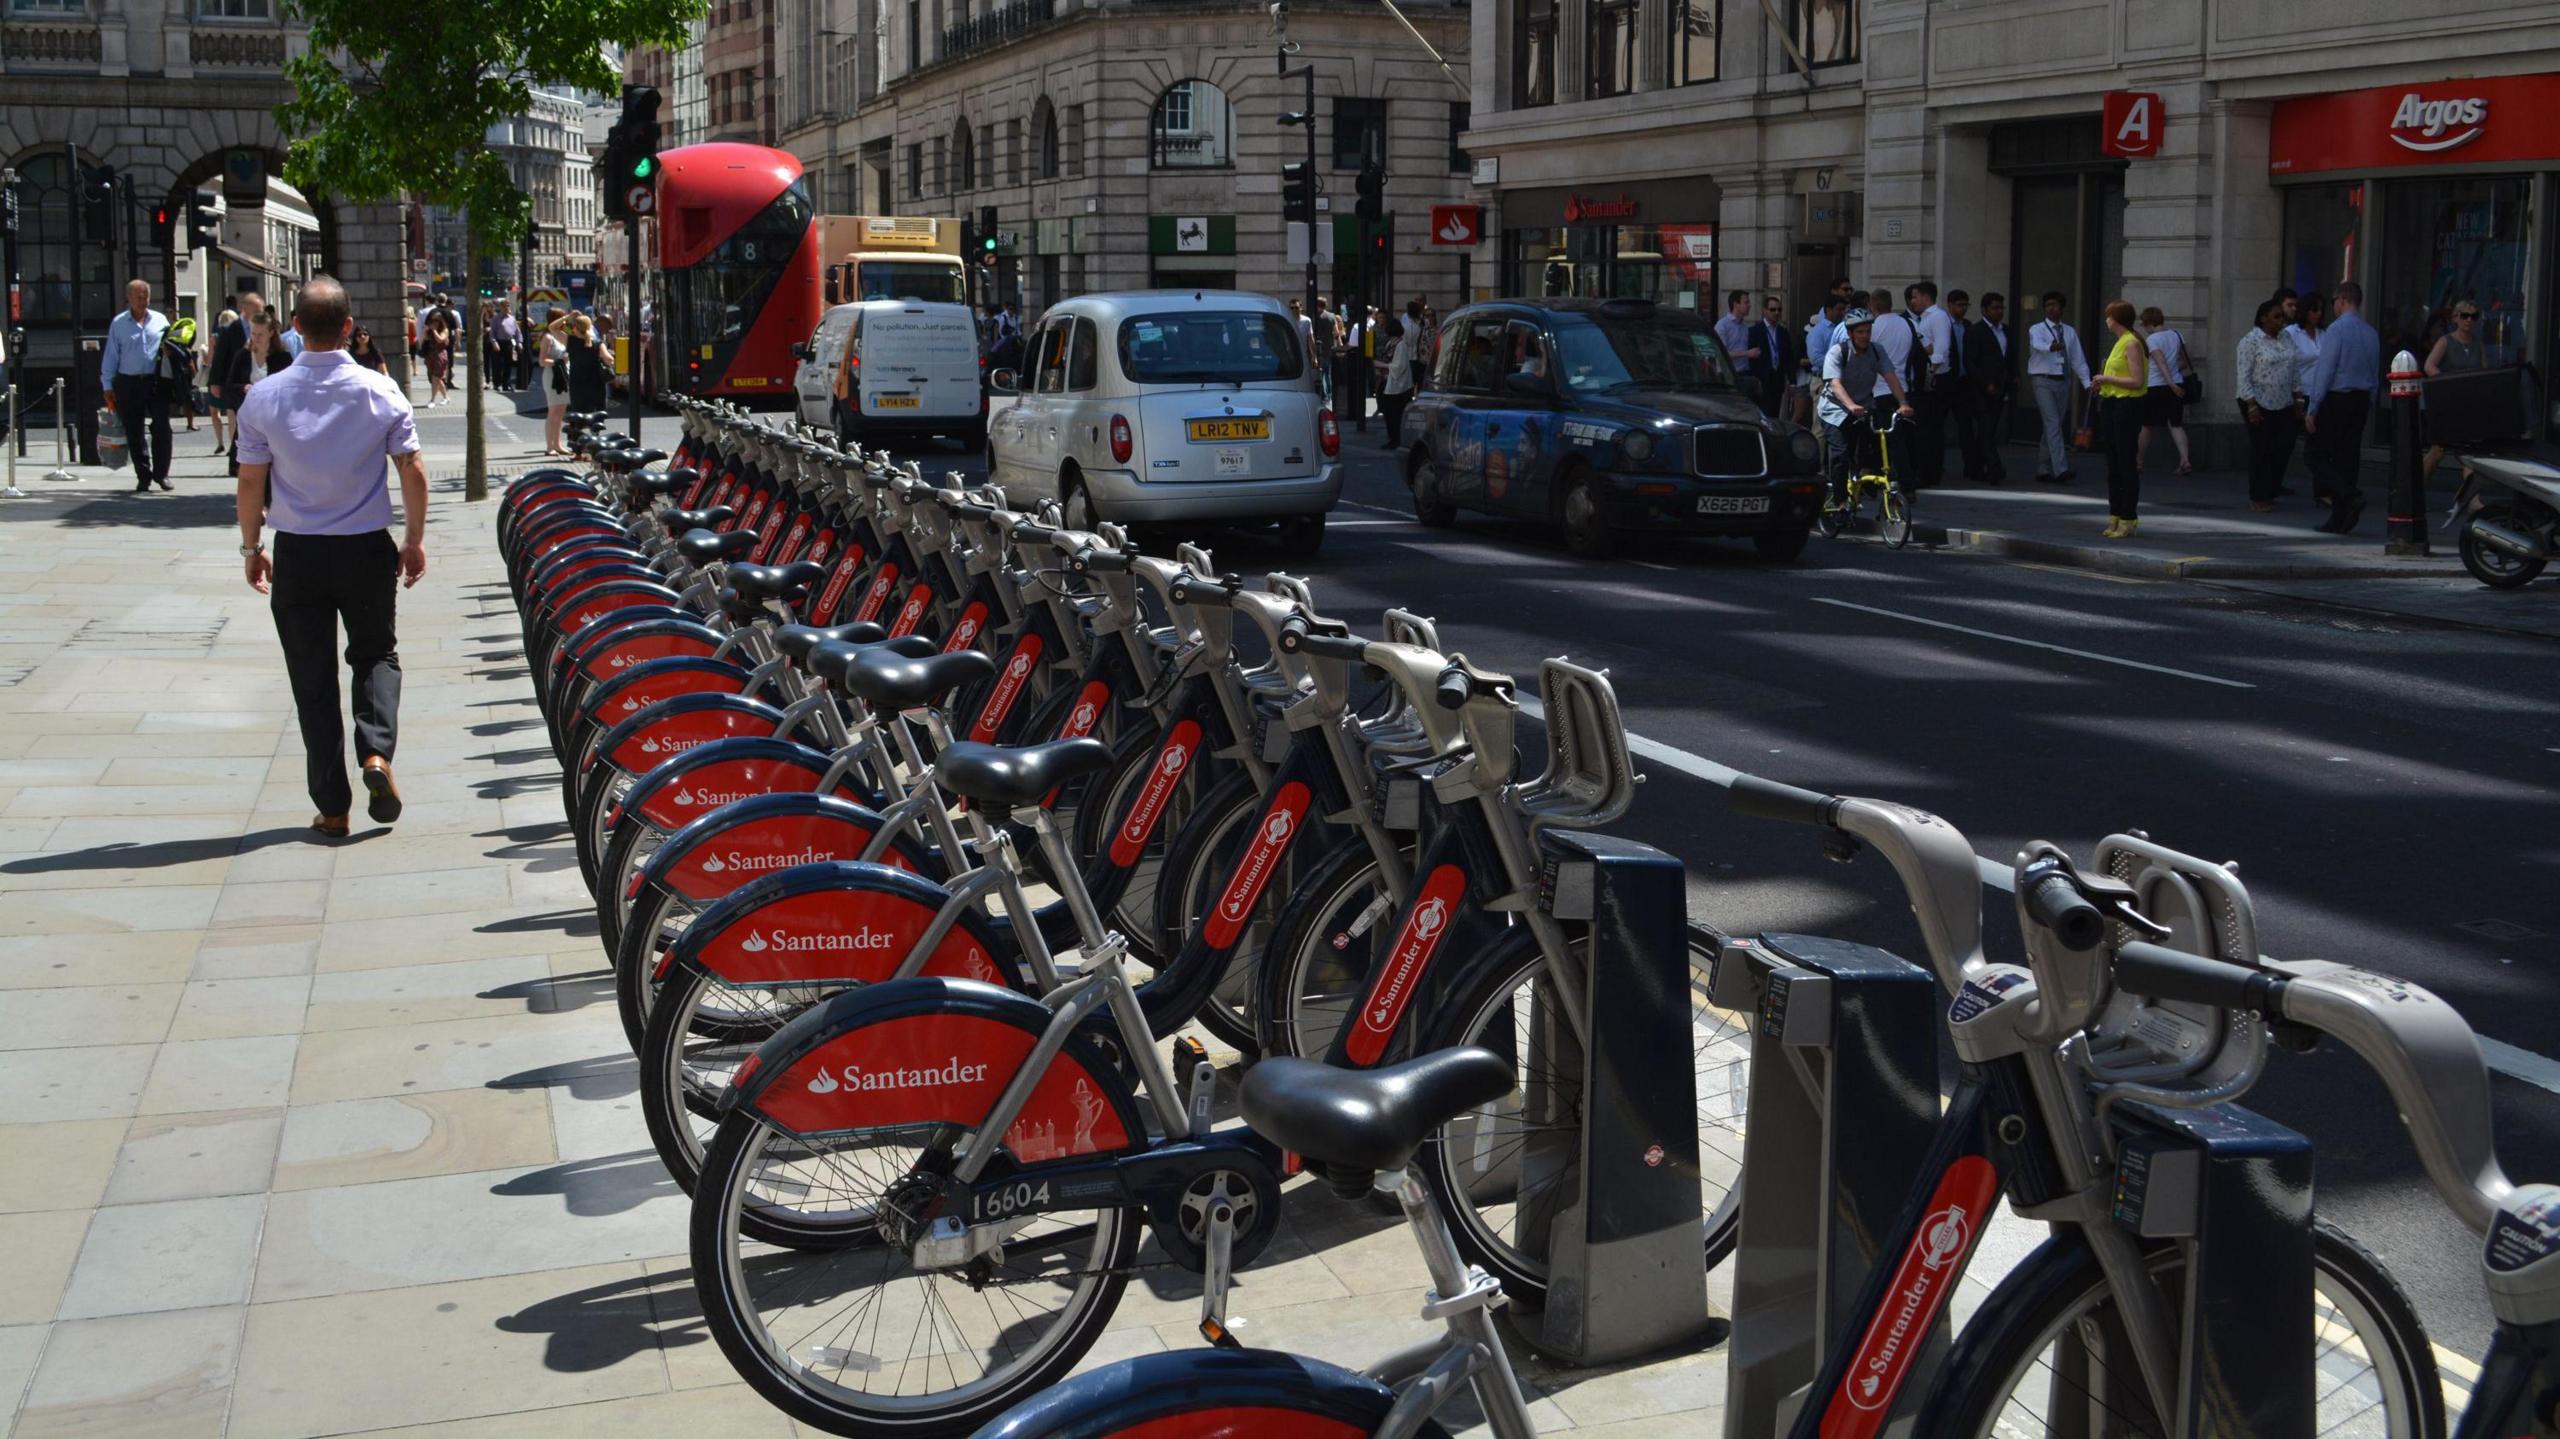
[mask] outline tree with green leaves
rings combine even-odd
[[[465,292],[474,289],[481,254],[512,254],[530,222],[530,203],[486,141],[488,129],[528,110],[537,85],[614,92],[621,80],[603,54],[607,44],[671,46],[685,43],[690,23],[705,14],[706,0],[362,0],[288,0],[287,13],[309,25],[309,51],[286,67],[295,95],[276,112],[288,139],[284,175],[304,192],[362,204],[398,201],[412,195],[466,216]],[[487,497],[479,308],[474,294],[464,308],[468,437],[467,499]]]

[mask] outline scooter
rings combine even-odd
[[[2529,460],[2474,455],[2446,526],[2460,525],[2459,552],[2465,568],[2484,585],[2501,589],[2521,587],[2539,576],[2550,561],[2560,555],[2560,470]]]

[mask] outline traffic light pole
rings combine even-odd
[[[70,363],[74,414],[78,430],[79,463],[92,466],[100,461],[96,447],[95,407],[90,401],[90,376],[97,362],[85,358],[85,306],[83,302],[82,263],[85,257],[88,183],[75,144],[66,143],[65,152],[75,190],[74,203],[70,206],[72,347]],[[112,258],[112,236],[104,237]]]
[[[641,423],[643,359],[640,318],[644,300],[642,270],[641,218],[636,216],[626,223],[629,311],[625,318],[627,341],[631,362],[626,384],[628,401],[628,434],[636,442],[640,435]]]

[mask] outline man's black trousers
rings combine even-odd
[[[351,535],[276,534],[271,608],[284,654],[307,758],[307,788],[321,816],[348,815],[352,802],[337,677],[339,628],[345,631],[344,661],[352,673],[357,759],[394,756],[402,676],[394,642],[398,548],[387,530]]]
[[[138,489],[148,482],[166,481],[172,458],[172,429],[168,406],[162,395],[159,379],[153,375],[116,375],[113,386],[118,417],[124,428]]]

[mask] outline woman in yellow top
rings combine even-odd
[[[2137,530],[2140,478],[2137,456],[2149,362],[2147,347],[2135,327],[2136,311],[2127,301],[2117,300],[2105,307],[2105,325],[2113,340],[2108,360],[2092,384],[2098,400],[2096,425],[2106,460],[2110,522],[2102,537],[2110,539],[2128,538]]]

